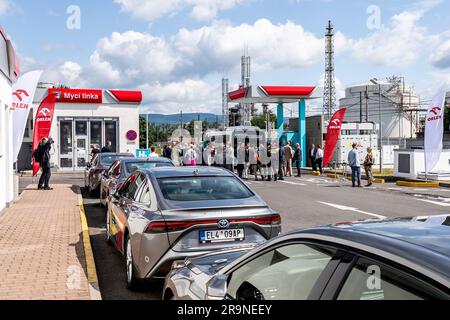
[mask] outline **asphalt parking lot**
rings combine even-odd
[[[348,181],[338,181],[327,178],[305,175],[300,178],[292,177],[280,182],[245,181],[248,185],[260,195],[270,206],[281,214],[283,232],[298,228],[304,228],[333,223],[378,217],[404,217],[430,215],[448,214],[450,205],[450,189],[442,188],[417,188],[399,187],[394,184],[376,184],[369,188],[352,188]],[[125,271],[123,259],[119,253],[112,247],[108,246],[105,241],[105,210],[100,205],[98,199],[89,197],[83,190],[84,204],[88,220],[89,228],[102,298],[106,300],[147,299],[160,299],[161,295],[162,281],[157,281],[146,284],[138,291],[132,292],[125,288]],[[69,183],[84,187],[83,174],[54,174],[51,182],[55,184],[60,183]],[[21,177],[20,182],[21,190],[32,182],[31,177]]]

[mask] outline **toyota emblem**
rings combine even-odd
[[[218,222],[218,227],[221,229],[225,229],[229,227],[230,226],[230,222],[226,219],[223,219]]]

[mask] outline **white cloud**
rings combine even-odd
[[[140,87],[144,94],[144,99],[149,106],[144,105],[143,110],[146,112],[153,112],[169,114],[179,112],[181,109],[184,112],[195,112],[204,111],[214,113],[220,113],[221,99],[221,90],[220,85],[213,85],[201,80],[193,80],[190,79],[178,82],[171,82],[165,83],[155,82],[150,84],[146,84]]]
[[[274,24],[266,19],[261,19],[252,24],[243,24],[235,26],[225,22],[216,22],[211,25],[195,29],[181,29],[171,37],[155,36],[151,34],[132,31],[121,33],[115,32],[110,36],[99,41],[90,61],[93,76],[106,83],[120,85],[137,85],[154,81],[179,81],[179,79],[200,78],[209,74],[229,72],[239,67],[239,60],[244,48],[248,47],[253,60],[252,65],[253,70],[272,70],[282,68],[301,68],[323,62],[324,39],[304,30],[302,26],[289,21],[283,24]],[[339,32],[336,39],[336,46],[340,49],[348,46],[348,40]]]
[[[440,45],[434,50],[430,56],[430,60],[433,65],[438,68],[443,69],[450,68],[450,40],[447,40]]]
[[[3,15],[8,10],[9,6],[9,0],[0,0],[0,15]]]
[[[356,41],[353,46],[353,56],[362,61],[365,61],[380,65],[395,66],[405,66],[414,62],[430,46],[436,43],[437,37],[428,34],[426,28],[418,25],[418,23],[426,12],[433,6],[430,3],[425,3],[410,11],[405,11],[392,17],[389,26],[382,26],[381,29],[376,31],[369,36]],[[439,2],[432,1],[435,6]]]
[[[150,22],[154,21],[163,16],[176,14],[181,10],[188,7],[191,11],[190,16],[197,20],[210,20],[216,17],[220,11],[231,9],[235,6],[250,1],[248,0],[150,0],[114,0],[114,2],[120,4],[122,11],[131,13],[133,17],[143,19]]]
[[[185,0],[186,4],[193,6],[190,16],[197,20],[210,20],[216,17],[219,11],[222,11],[230,9],[237,5],[241,4],[246,0]]]

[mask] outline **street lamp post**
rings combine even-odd
[[[378,84],[379,94],[379,159],[380,165],[379,163],[380,169],[380,174],[382,174],[383,162],[383,157],[382,138],[382,117],[381,98],[381,84]]]
[[[381,85],[378,81],[376,78],[369,81],[378,86],[379,104],[379,129],[378,127],[379,133],[378,151],[379,153],[379,166],[380,174],[382,174],[383,164],[383,155],[382,136],[382,121],[381,92]]]
[[[149,147],[149,116],[148,112],[146,115],[146,148],[148,151]]]

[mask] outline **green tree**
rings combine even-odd
[[[254,116],[251,122],[252,126],[255,126],[260,128],[261,129],[266,129],[266,115],[264,114],[261,114]],[[269,115],[269,122],[272,123],[276,123],[277,121],[277,116],[271,113]]]
[[[177,127],[176,125],[164,123],[160,124],[151,123],[148,123],[148,127],[149,147],[153,145],[158,142],[165,142],[169,140],[173,132]],[[141,116],[139,119],[140,141],[140,148],[145,149],[147,145],[147,120]]]

